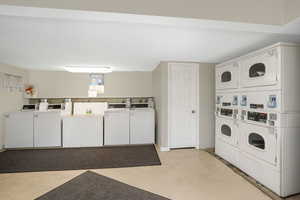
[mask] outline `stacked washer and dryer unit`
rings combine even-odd
[[[218,65],[216,67],[216,154],[228,161],[279,195],[283,197],[289,196],[300,192],[300,82],[300,46],[293,44],[279,43],[274,45],[254,52]]]

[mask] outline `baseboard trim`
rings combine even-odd
[[[168,147],[161,147],[159,148],[161,152],[165,152],[170,151],[170,148]]]

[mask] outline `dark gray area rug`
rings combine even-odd
[[[10,150],[0,153],[0,173],[28,172],[47,171],[75,170],[84,169],[116,168],[125,167],[148,166],[157,165],[161,165],[161,163],[154,145],[139,145],[135,146],[124,146],[102,147],[88,148],[54,149],[14,150]]]
[[[58,187],[36,199],[37,200],[168,200],[167,198],[148,192],[112,179],[98,174],[93,172],[87,171],[64,184]]]

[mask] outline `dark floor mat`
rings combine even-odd
[[[118,168],[121,167],[149,166],[154,165],[161,165],[159,158],[154,145],[140,145],[136,146],[122,146],[106,147],[84,148],[59,149],[21,150],[10,150],[0,153],[0,173],[28,172],[47,171],[75,170],[82,169]]]
[[[37,200],[168,200],[167,198],[148,192],[112,179],[98,174],[93,172],[87,171],[64,184],[47,193],[36,199]]]

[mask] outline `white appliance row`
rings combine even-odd
[[[105,111],[104,118],[104,128],[105,126],[104,135],[104,145],[115,145],[136,144],[155,144],[155,129],[154,131],[155,124],[154,117],[155,113],[153,108],[147,108],[125,109],[109,109]]]
[[[60,112],[33,112],[30,111],[26,112],[18,112],[10,113],[5,115],[5,148],[21,148],[44,147],[57,147],[61,146],[61,119]]]
[[[285,115],[280,117],[282,120],[288,122],[288,127],[275,127],[263,124],[259,125],[240,120],[229,119],[221,117],[216,117],[216,144],[215,148],[216,154],[228,161],[242,170],[279,195],[284,197],[294,194],[299,193],[300,185],[299,171],[300,163],[299,159],[300,155],[299,151],[300,131],[299,123],[300,115],[295,113],[294,116]]]
[[[300,83],[300,46],[293,44],[286,44],[280,43],[224,63],[216,66],[216,154],[233,164],[279,195],[283,197],[295,194],[300,192],[300,175],[298,177],[300,166],[300,91],[297,87]]]
[[[147,108],[125,109],[121,109],[109,109],[104,112],[104,118],[103,115],[75,115],[63,116],[60,111],[49,111],[45,112],[35,111],[27,111],[8,113],[5,117],[5,148],[23,148],[46,147],[93,147],[107,145],[143,144],[155,144],[155,133],[154,129],[155,125],[154,118],[154,108]],[[105,117],[105,131],[104,128],[104,119]]]

